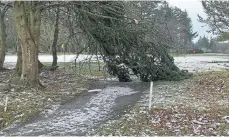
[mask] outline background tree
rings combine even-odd
[[[13,8],[14,12],[15,20],[16,25],[19,38],[20,38],[22,55],[22,67],[21,82],[25,85],[35,87],[39,85],[38,74],[38,55],[40,31],[41,15],[41,11],[38,7],[39,2],[35,2],[33,1],[29,2],[19,1],[15,1],[14,4]]]
[[[205,37],[200,37],[196,43],[196,47],[201,48],[209,48],[209,39],[208,38],[204,36]]]
[[[1,7],[0,10],[0,70],[4,69],[3,68],[4,60],[5,60],[6,44],[6,36],[7,38],[6,32],[5,17],[6,12],[8,9],[7,3],[5,3],[4,7]]]
[[[57,44],[58,40],[59,26],[59,13],[60,11],[59,6],[56,11],[56,19],[54,29],[55,27],[54,32],[54,37],[52,47],[52,53],[53,59],[52,66],[53,68],[57,66]]]
[[[90,2],[86,1],[48,2],[21,2],[17,1],[13,3],[13,13],[21,48],[22,58],[22,70],[20,78],[23,84],[35,87],[39,85],[38,74],[38,51],[52,53],[53,45],[57,46],[56,51],[60,51],[75,52],[79,54],[83,52],[102,56],[110,74],[118,77],[120,81],[130,81],[129,70],[130,70],[143,81],[160,80],[165,79],[170,80],[177,79],[181,79],[185,74],[178,69],[174,64],[173,59],[168,53],[170,48],[177,44],[172,41],[177,39],[171,37],[171,30],[167,22],[172,20],[179,24],[178,29],[173,28],[173,32],[180,41],[182,46],[192,39],[189,34],[194,34],[188,25],[190,25],[190,21],[186,13],[178,9],[172,10],[167,3],[157,2]],[[64,49],[60,48],[63,43],[65,45]],[[56,33],[55,28],[58,28],[59,33]],[[57,20],[56,12],[59,15]],[[171,13],[167,11],[172,11]],[[169,16],[171,14],[174,16]]]
[[[210,27],[209,33],[210,32],[212,32],[214,34],[219,34],[228,33],[229,31],[229,15],[228,10],[229,2],[227,1],[215,1],[205,0],[207,1],[202,1],[202,4],[205,14],[206,12],[207,18],[205,18],[205,19],[198,15],[199,19],[200,22],[204,23]]]
[[[219,41],[224,41],[229,40],[229,33],[223,33],[219,35],[218,34],[217,39]]]

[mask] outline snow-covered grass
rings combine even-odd
[[[106,136],[110,135],[117,136],[156,136],[154,135],[161,136],[198,136],[203,135],[210,136],[223,135],[228,136],[229,127],[227,121],[224,119],[228,118],[224,116],[219,116],[212,118],[207,112],[195,111],[189,108],[180,106],[178,107],[172,107],[168,109],[158,108],[154,108],[149,111],[146,109],[140,109],[135,107],[131,113],[127,115],[127,114],[123,116],[120,120],[115,121],[111,121],[89,135],[95,135]],[[215,112],[209,114],[220,114],[222,112]],[[225,111],[228,113],[229,111]]]
[[[219,53],[208,53],[194,54],[189,54],[175,53],[169,53],[170,55],[174,57],[187,56],[227,56],[228,58],[229,54]]]
[[[58,62],[58,64],[56,64],[60,67],[58,68],[65,68],[66,71],[71,72],[78,75],[91,76],[96,76],[94,77],[98,76],[97,77],[103,76],[105,75],[103,67],[104,67],[104,63],[102,62],[100,62],[100,70],[99,67],[98,62],[94,62],[90,63],[90,65],[89,67],[89,63],[85,62],[82,66],[82,64],[78,62],[76,64],[71,62],[65,62],[67,63],[62,62]],[[52,63],[50,62],[42,62],[45,67],[43,68],[50,68],[48,67],[52,65]]]
[[[179,56],[181,57],[174,57],[175,61],[175,64],[181,69],[189,70],[191,72],[201,72],[205,71],[220,70],[224,70],[228,68],[229,64],[229,63],[212,63],[210,62],[219,61],[225,61],[223,62],[229,61],[229,57],[225,56],[181,56],[183,57]]]
[[[224,56],[183,56],[181,57],[175,57],[175,62],[179,68],[188,70],[192,72],[205,72],[194,76],[194,79],[189,79],[184,81],[174,82],[169,82],[165,81],[155,82],[155,86],[153,98],[153,109],[149,111],[145,109],[148,102],[148,93],[145,94],[139,102],[138,105],[133,108],[131,112],[126,114],[119,120],[109,122],[91,134],[108,135],[184,135],[229,135],[228,117],[229,111],[228,105],[229,105],[228,87],[229,81],[228,79],[229,75],[227,71],[219,72],[206,72],[207,71],[228,69],[227,63],[208,63],[214,61],[228,61],[228,57]],[[52,102],[52,100],[57,99],[57,101],[61,101],[62,94],[70,95],[69,91],[72,89],[79,89],[68,85],[69,83],[69,75],[64,75],[64,78],[60,75],[52,74],[45,72],[41,74],[43,76],[42,83],[49,85],[47,90],[49,94],[44,98]],[[51,62],[51,56],[43,55],[38,58],[43,62]],[[7,63],[11,62],[15,63],[16,61],[15,57],[11,56],[7,56],[6,61]],[[70,62],[74,57],[74,55],[65,55],[65,62]],[[30,98],[34,101],[36,92],[27,92],[32,95],[23,95]],[[78,62],[81,61],[89,55],[80,55]],[[61,89],[60,85],[62,88],[61,92],[57,92],[57,98],[52,94]],[[59,61],[62,62],[64,61],[63,55],[59,56]],[[47,78],[52,78],[52,83],[51,84]],[[12,117],[10,113],[2,117],[8,116]],[[38,99],[43,97],[38,95]],[[12,91],[10,87],[10,92],[17,93]],[[38,111],[34,111],[36,115]],[[14,102],[16,105],[18,102]],[[21,114],[16,116],[22,116]],[[58,81],[57,83],[53,81]],[[1,98],[5,98],[5,96]],[[20,109],[19,105],[18,109]]]
[[[75,60],[76,56],[77,55],[58,55],[58,62],[73,62]],[[96,62],[97,60],[97,56],[95,55],[85,55],[83,54],[79,56],[76,61],[78,62],[81,61],[88,61],[90,58],[91,62]],[[16,63],[17,61],[17,55],[6,55],[5,60],[6,63]],[[39,55],[39,57],[38,57],[41,62],[52,62],[53,58],[52,59],[52,55]],[[100,61],[102,60],[100,59],[99,59]]]
[[[216,55],[206,56],[206,54],[202,55],[187,55],[175,57],[174,56],[175,64],[181,69],[189,70],[191,72],[200,72],[204,71],[221,70],[228,68],[229,64],[229,63],[210,63],[208,62],[219,61],[229,61],[229,57],[227,56]],[[76,56],[77,55],[58,55],[58,62],[60,65],[64,63],[62,62],[73,62]],[[97,58],[94,54],[94,56],[81,54],[77,59],[76,62],[80,62],[84,61],[88,62],[91,57],[91,62],[93,62],[92,64],[97,62]],[[15,64],[17,60],[17,56],[15,55],[7,55],[5,61],[6,64]],[[44,63],[48,63],[52,62],[52,56],[50,55],[39,55],[39,60]],[[101,66],[105,65],[102,62],[102,60],[100,58]]]
[[[1,77],[0,78],[0,130],[10,125],[15,122],[25,122],[41,113],[45,115],[48,113],[52,113],[53,108],[55,110],[59,103],[63,102],[70,99],[74,97],[78,94],[82,92],[87,90],[88,84],[87,79],[80,77],[76,77],[75,75],[67,73],[60,69],[54,72],[46,71],[41,72],[40,77],[41,83],[46,87],[43,89],[30,89],[19,85],[15,85],[7,82],[9,80],[10,76],[13,72],[11,71],[6,71],[0,72]],[[9,99],[8,108],[6,112],[4,112],[4,101],[7,95]]]
[[[89,133],[91,135],[105,135],[128,136],[144,136],[161,135],[166,136],[170,135],[177,136],[191,136],[196,135],[217,136],[215,135],[224,136],[229,136],[229,89],[228,91],[229,83],[229,71],[218,71],[216,72],[206,72],[197,74],[191,79],[186,80],[178,82],[156,82],[155,85],[153,97],[153,106],[152,110],[148,111],[147,104],[148,100],[148,96],[143,96],[141,101],[129,112],[124,115],[121,119],[110,121],[105,124],[98,129]],[[163,94],[161,96],[157,94]],[[148,92],[145,94],[148,95]]]

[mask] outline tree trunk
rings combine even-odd
[[[58,6],[56,13],[56,20],[55,24],[54,37],[52,47],[52,53],[53,59],[52,66],[53,68],[57,66],[57,44],[58,40],[59,26],[59,8]]]
[[[22,55],[21,46],[18,45],[17,48],[17,55],[18,59],[17,57],[16,69],[14,73],[16,76],[21,76],[22,72]],[[42,69],[44,65],[38,60],[38,67],[40,71],[41,67]]]
[[[21,47],[19,44],[17,47],[17,58],[18,56],[17,60],[16,69],[14,73],[16,76],[21,76],[22,72],[22,54]]]
[[[38,66],[39,70],[43,68],[44,66],[38,59]]]
[[[22,1],[15,1],[14,4],[14,9],[15,21],[18,34],[19,38],[21,42],[22,60],[22,72],[20,80],[21,80],[22,84],[32,87],[36,87],[39,85],[38,72],[38,57],[39,41],[40,33],[41,15],[41,11],[37,8],[36,3],[35,1],[26,1],[28,2]]]
[[[4,12],[0,10],[0,30],[1,28],[0,35],[0,70],[4,69],[3,68],[3,66],[5,58],[5,54],[6,40],[6,31],[5,26],[6,28],[4,20],[4,15],[5,13]]]

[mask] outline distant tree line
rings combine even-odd
[[[215,39],[216,43],[216,47],[215,51],[218,52],[225,53],[229,53],[229,42],[228,44],[229,36],[229,15],[228,11],[229,3],[228,1],[217,1],[206,0],[202,1],[202,6],[207,16],[206,18],[200,17],[202,16],[198,15],[199,19],[200,22],[205,24],[211,29],[207,31],[210,32],[216,35],[218,36]],[[206,40],[203,41],[205,41],[203,45],[207,45]],[[208,48],[213,48],[211,47],[212,45],[210,44],[208,44],[210,47]]]
[[[216,40],[211,37],[210,39],[205,36],[203,37],[199,37],[198,41],[196,43],[195,42],[194,49],[200,49],[204,51],[205,52],[217,52],[216,49],[216,44],[217,44]]]

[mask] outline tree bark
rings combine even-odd
[[[1,10],[0,11],[0,30],[1,28],[0,33],[0,70],[4,69],[3,68],[3,66],[5,58],[5,54],[6,40],[6,31],[5,27],[7,26],[5,26],[4,17],[5,13]]]
[[[14,74],[17,76],[21,76],[22,72],[22,54],[21,47],[19,44],[17,47],[17,58],[18,56],[17,60],[16,67]]]
[[[44,66],[38,59],[38,66],[39,70],[43,68]]]
[[[20,80],[22,83],[24,85],[32,87],[36,87],[39,85],[38,72],[38,57],[39,41],[40,33],[41,15],[41,11],[37,8],[36,3],[35,1],[16,1],[15,0],[13,10],[14,8],[15,21],[18,34],[19,38],[21,42],[22,60],[22,72]]]
[[[14,74],[17,76],[21,76],[22,72],[22,54],[21,47],[19,44],[17,47],[17,58],[18,56],[17,60],[16,67]],[[38,60],[38,66],[39,70],[43,68],[44,65]]]
[[[52,53],[53,59],[52,66],[53,68],[57,66],[57,44],[58,40],[59,26],[59,8],[58,6],[56,13],[56,19],[55,24],[54,37],[52,47]]]

